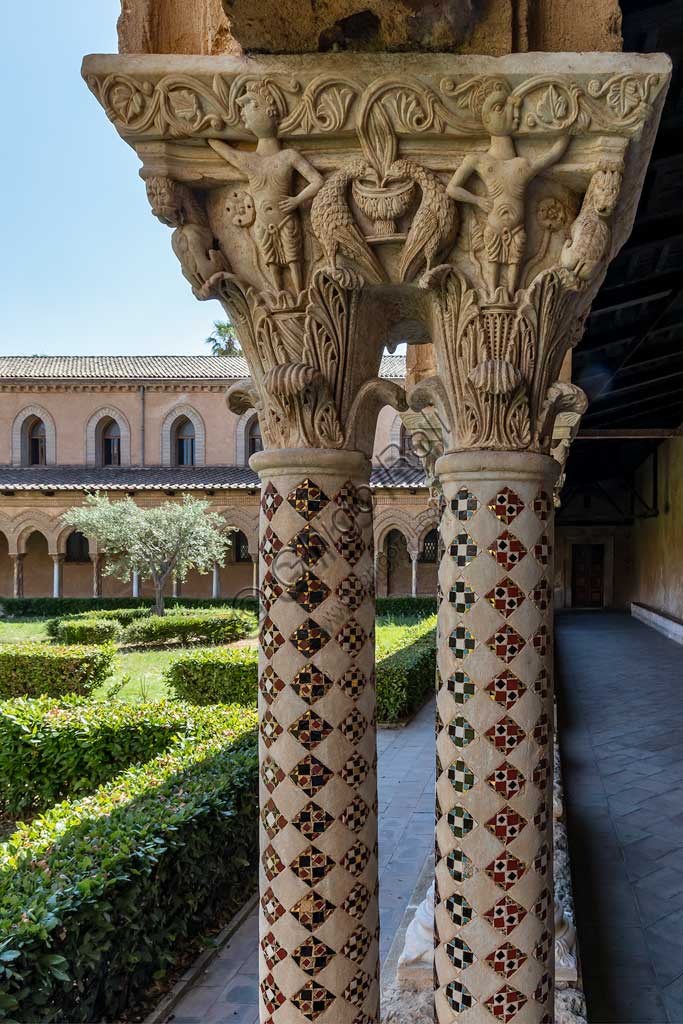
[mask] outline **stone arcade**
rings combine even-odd
[[[564,357],[579,340],[592,299],[631,226],[670,73],[667,58],[613,54],[529,54],[498,58],[403,54],[288,57],[94,56],[85,59],[83,76],[116,128],[139,155],[153,213],[173,228],[172,245],[196,297],[219,300],[237,328],[252,380],[227,394],[232,410],[257,409],[266,449],[251,460],[261,479],[260,570],[263,609],[260,642],[262,759],[260,1009],[263,1024],[376,1024],[379,1018],[375,734],[372,670],[374,606],[369,458],[377,410],[388,403],[404,408],[403,390],[378,376],[382,350],[402,341],[433,345],[437,369],[409,392],[410,406],[439,416],[445,452],[435,465],[444,496],[438,654],[435,999],[438,1022],[551,1024],[553,1017],[552,736],[552,618],[553,490],[560,466],[549,454],[556,418],[583,412],[584,394],[560,377]]]

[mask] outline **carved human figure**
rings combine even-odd
[[[297,294],[304,288],[301,262],[302,252],[302,231],[297,211],[301,205],[316,195],[323,183],[322,175],[293,148],[282,149],[278,136],[278,110],[273,94],[264,82],[251,82],[238,100],[244,124],[258,139],[255,152],[244,152],[220,140],[212,139],[208,143],[221,157],[247,177],[255,211],[253,231],[260,257],[277,291],[284,288],[284,270],[289,269],[292,286]],[[309,184],[292,196],[294,172],[301,175]]]
[[[506,289],[510,299],[517,290],[526,241],[525,220],[525,194],[530,181],[561,158],[569,145],[569,136],[563,136],[541,156],[534,159],[517,155],[513,137],[518,128],[520,99],[512,95],[506,82],[497,79],[490,87],[481,109],[482,123],[491,136],[490,146],[484,154],[474,153],[464,158],[448,185],[447,192],[453,199],[474,205],[486,214],[483,228],[476,222],[473,229],[473,248],[483,255],[483,269],[487,291],[492,300],[501,282],[501,267],[507,267]],[[487,195],[482,196],[464,187],[473,174],[485,185]]]
[[[172,248],[180,263],[183,274],[191,285],[195,297],[202,299],[208,297],[201,289],[215,273],[229,269],[221,251],[215,247],[215,240],[204,211],[199,202],[188,187],[164,176],[151,176],[146,181],[146,192],[154,215],[163,223],[176,229],[172,236]]]
[[[608,221],[614,211],[621,187],[622,174],[621,168],[599,168],[592,176],[579,213],[570,230],[570,239],[565,243],[560,256],[561,265],[575,274],[582,281],[588,281],[594,277],[607,256],[611,238],[611,231]]]

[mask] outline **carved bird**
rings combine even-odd
[[[324,254],[331,268],[336,269],[336,255],[340,252],[350,260],[373,281],[385,280],[384,270],[364,238],[353,217],[346,198],[348,186],[353,180],[366,176],[366,165],[361,159],[351,161],[328,178],[313,200],[311,211],[311,226],[323,249]]]
[[[456,205],[448,196],[444,186],[434,174],[412,160],[399,158],[390,166],[388,174],[392,177],[413,179],[419,184],[422,193],[420,205],[414,217],[400,257],[399,272],[401,280],[416,276],[422,262],[426,263],[426,269],[430,270],[434,262],[453,244],[457,232],[459,219]]]

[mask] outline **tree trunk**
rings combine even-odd
[[[154,614],[160,616],[164,616],[165,612],[164,595],[163,591],[164,587],[164,582],[157,583],[156,580],[154,584],[155,588],[155,601]]]

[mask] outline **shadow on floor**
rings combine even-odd
[[[683,648],[623,612],[567,612],[557,615],[557,683],[559,726],[580,951],[590,1024],[683,1024],[683,681]]]

